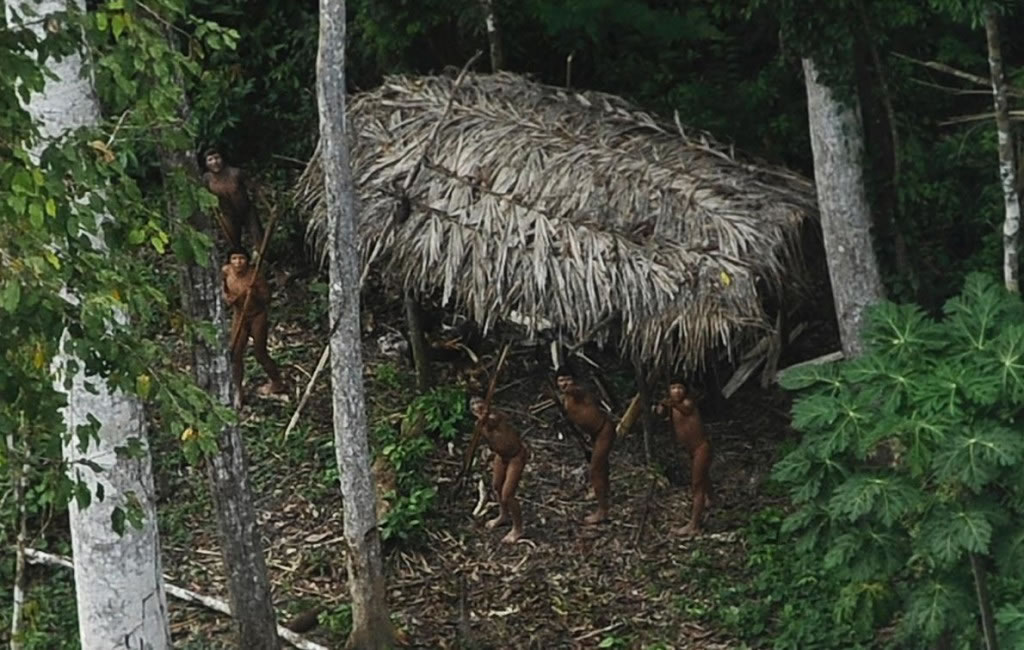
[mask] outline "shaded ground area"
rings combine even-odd
[[[705,575],[742,577],[745,555],[742,528],[751,514],[772,502],[760,487],[780,441],[788,434],[788,402],[778,391],[747,387],[705,419],[715,449],[712,470],[716,500],[702,538],[678,540],[669,531],[685,522],[690,503],[688,462],[675,447],[664,423],[659,422],[651,441],[656,469],[646,468],[640,426],[617,444],[612,456],[613,521],[593,529],[581,526],[582,517],[591,511],[585,460],[556,406],[535,414],[530,409],[547,399],[542,390],[550,364],[546,347],[514,346],[495,401],[522,430],[533,452],[520,491],[528,535],[513,547],[499,542],[507,527],[488,531],[482,523],[497,511],[492,502],[476,518],[471,514],[478,501],[476,477],[486,476],[487,465],[476,463],[473,482],[454,503],[445,503],[471,425],[467,419],[457,446],[438,444],[428,467],[439,486],[439,503],[418,543],[388,544],[387,567],[390,606],[411,647],[466,648],[588,648],[595,647],[728,648],[738,644],[708,624],[711,603],[702,584]],[[327,622],[306,636],[332,648],[343,645],[347,596],[340,496],[335,467],[328,378],[323,374],[297,428],[287,440],[282,435],[297,402],[294,392],[288,402],[252,399],[244,414],[245,434],[280,621],[312,605],[325,606]],[[177,584],[226,599],[215,528],[202,471],[186,467],[172,441],[156,459],[166,571]],[[304,387],[325,343],[323,285],[278,277],[276,283],[294,288],[287,303],[274,305],[277,322],[271,337],[272,353],[295,383]],[[376,338],[402,322],[393,301],[368,305],[364,340],[371,419],[400,418],[411,395],[412,376],[405,364],[380,357]],[[176,601],[172,603],[173,626],[178,647],[225,647],[228,619]],[[439,384],[481,385],[481,370],[464,355],[453,362],[438,364]],[[628,375],[597,354],[603,372],[623,406],[630,397]],[[477,345],[482,364],[493,363],[494,340]],[[252,360],[247,373],[254,387],[264,379]],[[397,377],[397,381],[381,382],[384,375]]]

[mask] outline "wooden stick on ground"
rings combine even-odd
[[[298,422],[301,412],[310,396],[315,382],[325,366],[330,356],[330,345],[328,344],[324,348],[317,365],[313,373],[308,382],[295,411],[292,416],[284,432],[284,438],[287,439],[291,432]]]
[[[167,582],[165,577],[165,588],[168,594],[181,600],[201,605],[227,615],[231,615],[230,607],[225,601],[191,591]],[[73,563],[69,558],[33,549],[27,547],[24,554],[30,563],[73,568]],[[330,650],[326,647],[308,640],[282,626],[278,625],[277,632],[280,637],[301,650]]]

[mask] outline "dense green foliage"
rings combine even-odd
[[[423,531],[428,515],[437,504],[437,488],[428,469],[428,462],[438,443],[444,444],[456,440],[466,416],[466,396],[463,390],[450,387],[441,387],[419,396],[410,403],[401,421],[401,427],[395,427],[386,416],[379,419],[373,429],[372,440],[375,456],[386,464],[387,470],[394,477],[393,488],[381,494],[380,498],[388,504],[380,525],[382,540],[416,540]]]
[[[838,599],[831,603],[839,621],[891,622],[896,612],[901,647],[924,647],[947,630],[976,645],[977,604],[968,553],[992,559],[1000,575],[1010,579],[1005,592],[996,591],[995,606],[1005,624],[1020,620],[1020,576],[1024,567],[1024,444],[1020,424],[1024,394],[1024,303],[986,276],[971,275],[961,295],[946,302],[944,319],[935,321],[916,307],[885,303],[874,310],[865,335],[869,350],[860,360],[798,369],[784,376],[784,387],[802,392],[793,409],[793,426],[804,434],[800,444],[775,467],[775,478],[787,487],[797,508],[781,529],[798,537],[797,550],[818,560],[821,568],[844,584]]]

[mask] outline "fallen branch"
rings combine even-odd
[[[594,630],[585,634],[578,636],[573,639],[576,643],[614,630],[622,626],[623,622],[617,622],[602,628]]]
[[[165,588],[167,593],[174,597],[184,601],[202,605],[217,612],[231,616],[230,606],[225,601],[191,591],[167,582],[165,576]],[[28,561],[33,564],[56,566],[73,569],[73,562],[69,558],[26,547],[25,556]],[[295,647],[301,650],[329,650],[327,647],[308,640],[282,626],[278,625],[277,632],[280,637]]]
[[[292,416],[284,432],[284,438],[287,439],[291,432],[298,422],[301,412],[309,398],[316,380],[324,368],[330,356],[330,345],[328,344],[324,348],[317,365],[312,375],[309,380],[295,411]]]

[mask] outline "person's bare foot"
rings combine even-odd
[[[583,518],[584,524],[589,525],[595,525],[603,522],[608,519],[608,513],[600,510],[599,510]]]
[[[486,528],[491,529],[508,521],[508,517],[504,515],[500,515],[494,519],[488,520],[485,524]]]
[[[520,539],[523,535],[523,531],[521,529],[517,530],[518,529],[512,528],[501,540],[501,542],[506,543],[514,543]]]
[[[279,394],[286,393],[288,389],[287,385],[281,381],[271,381],[259,387],[258,391],[261,396],[268,396],[274,394]]]
[[[701,531],[700,527],[691,523],[681,528],[674,529],[673,534],[683,538],[687,538],[700,535],[702,531]]]

